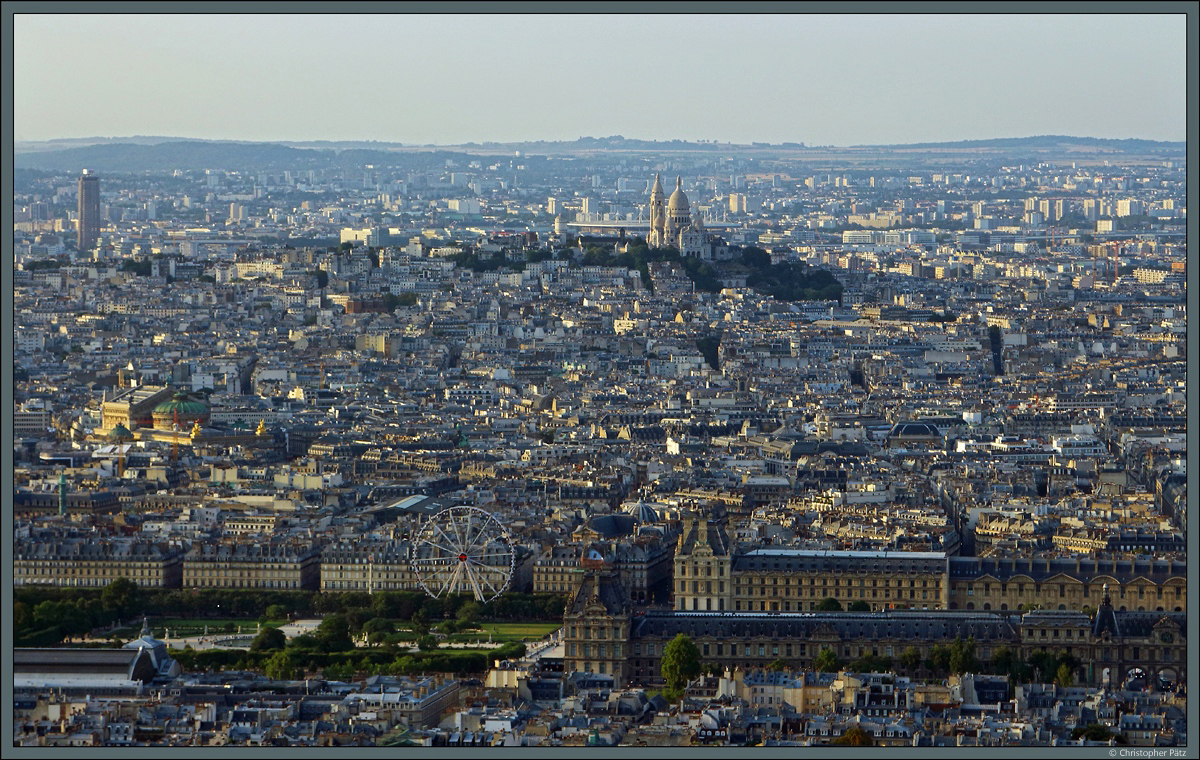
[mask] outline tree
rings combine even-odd
[[[837,599],[832,597],[826,597],[816,606],[816,611],[825,612],[839,612],[843,611],[843,607]]]
[[[976,645],[973,637],[966,640],[955,639],[949,647],[950,653],[948,667],[951,673],[958,674],[977,671],[978,663],[976,656]]]
[[[354,645],[350,630],[350,622],[344,614],[333,614],[324,618],[314,634],[325,651],[342,651],[353,649]]]
[[[714,335],[710,335],[697,339],[695,343],[698,349],[704,357],[707,364],[714,370],[719,370],[719,350],[722,334],[718,333]]]
[[[297,669],[297,665],[289,653],[281,650],[276,652],[264,663],[264,672],[269,679],[276,680],[289,680],[294,677]]]
[[[898,660],[901,665],[909,671],[914,671],[920,666],[922,659],[920,651],[915,646],[907,646],[900,654]]]
[[[1054,680],[1057,685],[1065,689],[1074,685],[1075,677],[1075,671],[1067,662],[1062,662],[1057,669]]]
[[[874,741],[872,735],[862,728],[855,726],[848,729],[839,737],[831,742],[831,744],[842,746],[874,746]]]
[[[385,618],[375,617],[367,621],[362,627],[362,632],[366,634],[370,643],[377,643],[381,641],[388,635],[394,633],[395,627],[391,621]]]
[[[941,673],[949,672],[952,653],[951,647],[941,644],[935,644],[930,650],[930,657],[927,664],[930,670]]]
[[[469,602],[462,605],[455,614],[455,619],[458,623],[458,628],[474,628],[476,618],[478,618],[481,610],[478,602]]]
[[[288,618],[288,611],[287,607],[281,604],[272,604],[267,606],[263,615],[264,621],[269,620],[282,620]]]
[[[767,665],[767,669],[776,672],[783,672],[787,667],[787,663],[781,659],[775,659]]]
[[[769,253],[763,249],[755,246],[748,246],[742,249],[741,259],[744,265],[752,269],[767,269],[771,264],[771,257]]]
[[[420,636],[417,640],[417,645],[419,649],[424,651],[435,650],[438,648],[438,642],[435,636],[427,633]]]
[[[413,631],[419,634],[423,634],[429,632],[429,618],[422,607],[414,612],[410,620],[410,624]]]
[[[118,577],[108,584],[101,593],[101,599],[105,607],[113,612],[121,619],[136,611],[136,606],[138,599],[138,588],[135,582],[125,577]]]
[[[697,677],[701,671],[701,656],[698,648],[691,638],[680,632],[664,647],[660,665],[660,674],[665,681],[666,691],[672,694],[672,701],[680,695],[688,682]]]
[[[31,610],[28,604],[22,601],[15,601],[13,607],[13,625],[14,629],[19,630],[28,627],[32,622],[33,618]]]
[[[827,647],[821,650],[813,660],[813,667],[818,672],[835,672],[841,668],[841,662],[834,651]]]
[[[311,634],[299,634],[291,639],[288,643],[288,648],[299,651],[304,650],[314,650],[321,642]]]
[[[870,604],[862,600],[856,600],[848,605],[847,611],[852,612],[869,612],[871,609]]]
[[[1096,723],[1092,723],[1085,726],[1081,726],[1074,729],[1071,734],[1071,738],[1075,740],[1082,738],[1089,741],[1102,742],[1106,742],[1113,740],[1120,744],[1126,743],[1124,737],[1115,733],[1109,727]]]
[[[250,651],[254,652],[284,649],[287,645],[287,637],[282,630],[272,627],[267,627],[260,631],[251,642],[250,647]]]

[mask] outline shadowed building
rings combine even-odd
[[[77,199],[77,248],[81,251],[89,251],[94,248],[98,240],[101,223],[100,216],[100,200],[99,177],[88,169],[84,169],[78,180]]]

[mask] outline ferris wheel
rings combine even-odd
[[[499,596],[510,583],[515,563],[515,555],[509,534],[494,514],[474,507],[456,506],[442,510],[430,517],[414,538],[410,552],[410,565],[419,582],[429,595],[435,598],[457,593],[471,593],[479,602],[488,602]]]

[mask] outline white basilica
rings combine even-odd
[[[681,178],[677,177],[675,190],[666,200],[660,177],[656,174],[649,199],[650,232],[646,243],[653,247],[675,246],[683,256],[694,256],[706,261],[722,258],[727,249],[723,240],[706,232],[699,211],[693,217],[688,199],[682,188]]]

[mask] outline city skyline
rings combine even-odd
[[[14,138],[19,141],[150,134],[245,141],[374,140],[412,144],[570,140],[618,134],[637,139],[735,142],[800,142],[812,145],[895,144],[1062,134],[1123,139],[1184,140],[1185,15],[362,15],[240,15],[236,25],[223,15],[18,15],[14,16]],[[36,52],[52,48],[58,53],[49,60]],[[1138,55],[1112,55],[1123,47]]]

